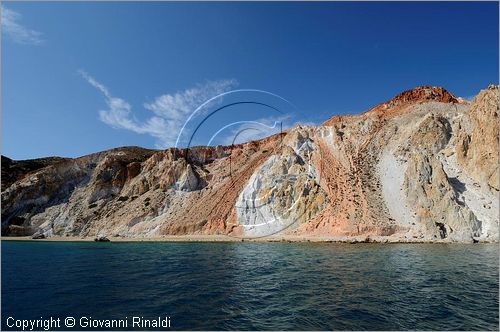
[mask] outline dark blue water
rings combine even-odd
[[[84,316],[99,319],[117,319],[134,316],[170,316],[172,329],[236,330],[327,330],[429,330],[499,330],[499,256],[498,245],[417,245],[261,243],[134,243],[12,242],[2,241],[2,328],[6,328],[6,318],[27,319],[71,316],[77,318]]]

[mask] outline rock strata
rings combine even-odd
[[[499,94],[497,85],[483,90],[470,102],[454,96],[443,88],[425,86],[409,90],[358,115],[336,116],[319,126],[296,126],[282,133],[260,140],[232,146],[202,147],[157,151],[131,147],[114,149],[78,158],[50,158],[28,161],[14,161],[2,156],[2,235],[43,237],[60,236],[98,237],[102,234],[117,237],[159,237],[167,235],[227,235],[241,237],[277,236],[281,235],[323,238],[347,242],[465,242],[498,241],[499,190],[498,127]]]

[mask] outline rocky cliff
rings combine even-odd
[[[497,241],[499,225],[498,126],[499,95],[497,86],[491,86],[481,92],[470,102],[454,96],[441,87],[420,87],[407,91],[359,115],[335,116],[318,127],[298,126],[268,138],[238,145],[157,151],[132,147],[115,149],[73,159],[54,158],[30,161],[15,161],[2,157],[2,235],[30,235],[37,232],[50,236],[91,236],[152,237],[189,234],[222,234],[243,237],[260,237],[274,234],[332,238],[336,239],[357,238],[400,241]]]

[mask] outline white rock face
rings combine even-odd
[[[240,193],[234,207],[237,214],[237,221],[243,228],[243,235],[250,237],[257,237],[271,235],[283,231],[290,231],[322,210],[325,206],[326,196],[315,180],[317,172],[311,162],[311,154],[314,149],[312,141],[309,137],[308,131],[298,127],[284,143],[279,154],[272,156],[263,163],[251,177],[246,185]]]
[[[408,204],[404,189],[404,183],[406,168],[405,163],[395,157],[394,153],[386,149],[382,154],[377,168],[382,187],[382,192],[383,198],[388,208],[389,212],[396,222],[403,226],[410,227],[415,224],[415,218]]]
[[[498,239],[498,193],[485,184],[481,185],[475,182],[457,162],[454,150],[457,143],[457,134],[471,129],[464,120],[466,109],[462,106],[460,111],[453,105],[429,104],[415,106],[412,113],[406,116],[407,123],[403,123],[401,117],[398,122],[398,133],[388,143],[386,148],[379,156],[378,171],[382,186],[381,191],[390,215],[400,226],[408,228],[415,237],[425,240],[438,239],[456,241],[484,240],[488,241]],[[424,116],[417,118],[418,114],[427,111]]]
[[[473,213],[478,222],[478,226],[474,235],[475,238],[487,240],[498,238],[499,223],[498,219],[499,205],[499,200],[487,185],[482,186],[474,181],[465,171],[461,170],[457,162],[455,154],[448,156],[441,154],[440,157],[444,170],[449,180],[457,194],[457,201]]]
[[[186,169],[179,180],[176,184],[176,188],[179,190],[184,191],[192,191],[197,189],[199,185],[199,181],[197,176],[191,164],[186,165]]]

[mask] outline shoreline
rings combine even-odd
[[[119,242],[123,243],[128,242],[204,242],[208,243],[219,242],[234,242],[293,243],[329,243],[358,244],[362,243],[391,244],[477,244],[472,241],[453,241],[441,240],[429,241],[413,239],[404,239],[393,237],[384,237],[380,236],[369,237],[365,236],[349,237],[342,236],[332,237],[302,236],[292,236],[288,235],[263,237],[257,238],[242,238],[223,235],[181,235],[177,236],[171,235],[160,237],[110,237],[108,242]],[[57,236],[41,239],[32,239],[31,236],[1,236],[0,241],[23,241],[46,242],[97,242],[94,237],[85,237]],[[477,243],[484,244],[498,243],[498,240],[492,241],[479,240]]]

